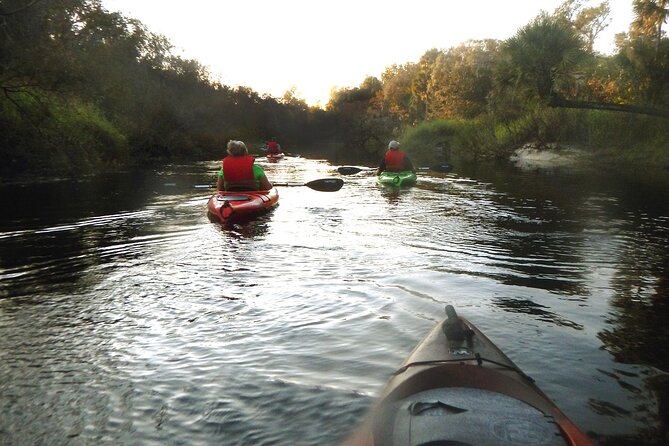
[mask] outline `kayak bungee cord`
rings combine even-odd
[[[518,368],[493,360],[481,357],[477,352],[474,357],[450,359],[413,362],[405,365],[394,372],[391,375],[395,376],[401,374],[411,367],[435,365],[462,362],[475,360],[480,367],[483,363],[483,362],[490,363],[515,372],[524,378],[531,382],[535,382],[535,380]]]

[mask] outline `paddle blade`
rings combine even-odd
[[[363,169],[357,167],[349,166],[342,166],[337,168],[337,171],[342,175],[351,175],[356,174],[362,171]]]
[[[337,178],[324,178],[322,179],[314,180],[306,183],[305,186],[318,191],[327,192],[332,192],[337,191],[341,189],[344,183],[343,179]]]

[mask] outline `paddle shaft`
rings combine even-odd
[[[340,190],[345,182],[339,178],[323,178],[303,183],[273,183],[273,186],[282,187],[290,187],[305,186],[317,191],[328,192],[334,192]],[[216,188],[216,184],[209,184],[207,185],[194,185],[194,188],[202,189],[207,188]]]
[[[340,190],[344,183],[342,179],[338,178],[324,178],[315,180],[305,183],[273,183],[274,186],[281,187],[286,187],[305,186],[310,188],[314,190],[325,192],[332,192]]]
[[[351,175],[356,174],[362,172],[372,172],[378,169],[372,168],[361,168],[353,166],[342,166],[337,168],[338,172],[343,175]],[[419,171],[426,171],[445,172],[449,172],[452,170],[452,166],[447,164],[441,165],[436,165],[428,167],[420,167],[416,169]]]

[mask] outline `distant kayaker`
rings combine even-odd
[[[255,158],[249,154],[245,143],[241,141],[231,140],[227,143],[227,151],[228,155],[222,161],[222,166],[218,174],[217,187],[218,191],[237,191],[260,190],[268,190],[273,187],[272,183],[268,180],[261,166],[254,163]]]
[[[274,155],[282,153],[281,145],[278,143],[275,137],[273,137],[266,143],[267,147],[267,154]]]
[[[388,149],[380,163],[377,171],[377,175],[384,171],[398,172],[405,171],[411,171],[416,173],[416,169],[410,159],[399,148],[401,144],[397,141],[393,140],[388,144]]]

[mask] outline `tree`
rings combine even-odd
[[[493,70],[498,58],[498,52],[499,42],[494,40],[470,41],[440,54],[436,59],[429,83],[429,89],[431,93],[429,100],[430,118],[475,118],[486,111],[487,103],[487,97],[492,88],[493,80]]]
[[[411,91],[415,104],[419,118],[426,121],[430,115],[429,103],[431,98],[432,90],[432,83],[431,81],[436,62],[442,51],[433,48],[422,55],[418,63],[418,69],[412,81],[411,87]]]
[[[383,99],[383,111],[394,119],[403,124],[415,124],[419,119],[419,113],[416,102],[412,93],[412,86],[413,80],[419,71],[419,65],[412,63],[408,63],[403,65],[393,65],[386,68],[381,78],[383,85],[382,95]]]
[[[531,107],[537,103],[547,104],[555,95],[569,95],[576,90],[581,79],[580,72],[581,65],[590,55],[584,48],[584,44],[573,28],[569,26],[560,18],[543,13],[529,24],[522,28],[511,38],[502,44],[500,62],[495,69],[494,78],[495,87],[492,98],[497,110],[518,111],[527,105]]]
[[[632,39],[641,38],[647,38],[653,40],[655,44],[655,51],[659,51],[660,43],[664,33],[662,28],[669,16],[669,6],[666,0],[634,0],[633,7],[635,19],[630,28],[630,36]]]
[[[333,115],[338,133],[342,136],[343,143],[347,149],[346,158],[352,161],[365,161],[376,160],[379,150],[384,147],[384,142],[396,127],[396,121],[384,110],[385,104],[384,89],[386,85],[376,78],[371,76],[366,78],[359,87],[333,90],[326,110]]]
[[[627,92],[628,100],[637,101],[656,106],[668,107],[669,101],[669,39],[663,37],[665,33],[662,28],[669,16],[669,11],[666,0],[634,0],[635,20],[630,24],[630,33],[619,36],[618,41],[618,53],[615,59],[621,68],[620,73],[620,81],[623,91]]]
[[[595,40],[608,25],[610,21],[610,8],[609,1],[606,0],[598,5],[590,7],[585,7],[582,0],[567,0],[556,9],[554,15],[562,19],[576,30],[576,31],[585,41],[587,51],[592,52]]]

